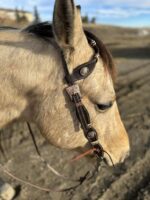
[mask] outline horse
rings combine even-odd
[[[89,43],[87,35],[93,35],[84,31],[81,15],[81,10],[79,6],[75,6],[74,0],[56,0],[54,9],[52,26],[48,23],[40,23],[35,25],[31,25],[23,29],[5,28],[0,28],[0,121],[0,128],[4,128],[13,122],[20,121],[25,121],[34,123],[38,128],[43,136],[49,141],[49,143],[58,147],[68,149],[86,148],[88,141],[84,134],[76,114],[76,110],[72,103],[69,96],[66,91],[68,84],[65,79],[64,60],[67,67],[68,73],[72,74],[76,70],[77,66],[82,66],[82,64],[87,63],[93,58],[94,50]],[[93,36],[95,39],[99,54],[96,58],[96,61],[91,73],[86,77],[76,81],[81,93],[82,102],[88,111],[91,119],[91,123],[97,133],[97,139],[105,151],[109,153],[115,164],[122,162],[129,155],[130,147],[128,136],[120,116],[117,105],[113,79],[113,73],[115,69],[111,55],[101,40]],[[85,75],[89,70],[86,66],[79,75]],[[111,165],[107,155],[104,155],[109,164]]]

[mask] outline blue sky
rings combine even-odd
[[[150,27],[150,0],[75,0],[76,4],[80,4],[82,7],[82,15],[86,15],[86,14],[90,17],[91,17],[95,16],[97,20],[98,23],[106,24],[110,24],[122,26],[139,27],[144,27],[142,26]],[[54,3],[54,0],[0,0],[0,7],[7,8],[18,8],[30,11],[33,11],[33,7],[36,5],[37,6],[40,13],[40,15],[43,21],[46,20],[50,20],[52,19],[52,15]]]

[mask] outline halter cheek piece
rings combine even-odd
[[[65,75],[65,79],[68,85],[69,85],[66,89],[66,91],[69,96],[71,101],[74,103],[76,111],[76,114],[79,121],[83,130],[84,134],[88,141],[91,146],[94,150],[95,155],[99,158],[103,159],[104,155],[104,151],[102,146],[99,144],[98,139],[98,135],[96,130],[92,127],[91,123],[90,116],[86,108],[83,104],[79,86],[76,82],[77,81],[87,78],[93,71],[95,67],[98,60],[99,55],[100,56],[99,52],[99,48],[97,46],[96,42],[92,39],[87,36],[87,37],[88,42],[93,49],[94,49],[95,53],[92,59],[88,62],[81,65],[80,65],[73,70],[72,74],[70,74],[66,61],[65,61],[63,53],[62,54],[63,64]],[[87,35],[86,32],[84,33]]]

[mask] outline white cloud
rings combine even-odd
[[[150,9],[150,0],[75,0],[75,2],[80,4],[84,6],[92,5],[93,6],[105,6],[103,5],[112,6],[121,6],[123,5],[129,7],[127,6],[137,7],[141,8],[139,7],[147,8],[149,7]]]
[[[128,8],[128,9],[116,7],[114,8],[102,8],[97,11],[98,14],[104,18],[125,18],[138,16],[146,14],[150,14],[150,9],[144,9],[140,8],[142,9],[135,8],[137,9],[133,8]]]

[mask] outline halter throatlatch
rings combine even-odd
[[[92,72],[94,69],[98,60],[99,54],[99,50],[95,41],[92,39],[88,37],[87,38],[89,43],[92,48],[94,49],[95,53],[92,59],[88,62],[81,65],[77,67],[73,70],[72,74],[70,74],[67,64],[64,58],[63,54],[62,54],[64,70],[65,72],[65,77],[67,84],[68,82],[69,87],[66,88],[67,93],[74,104],[75,105],[76,113],[78,119],[81,125],[82,131],[83,129],[84,134],[92,148],[94,149],[94,152],[97,157],[101,159],[103,159],[104,155],[104,151],[101,145],[99,144],[98,139],[98,135],[96,130],[92,127],[91,123],[90,116],[85,106],[83,105],[82,100],[81,94],[79,86],[76,82],[76,81],[87,78]]]

